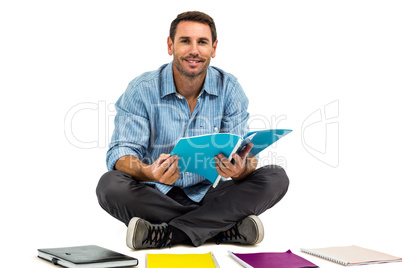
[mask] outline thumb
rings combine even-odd
[[[240,152],[239,151],[239,155],[242,159],[246,158],[253,147],[253,144],[252,143],[248,143],[244,149]]]

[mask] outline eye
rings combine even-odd
[[[188,43],[190,41],[187,39],[183,39],[182,38],[181,43]]]

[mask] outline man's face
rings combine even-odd
[[[217,40],[212,44],[212,34],[209,25],[196,22],[186,21],[181,21],[177,27],[174,42],[168,36],[168,53],[174,57],[173,62],[174,67],[179,71],[179,73],[189,78],[195,78],[205,73],[210,62],[211,58],[215,57],[216,48],[217,44]]]

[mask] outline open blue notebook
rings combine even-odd
[[[249,142],[253,143],[253,147],[250,152],[248,157],[253,157],[272,144],[292,131],[287,129],[271,129],[267,130],[255,131],[247,133],[244,137],[228,133],[219,133],[183,138],[180,139],[170,154],[180,156],[179,164],[180,172],[188,172],[195,173],[202,176],[212,182],[214,188],[219,183],[220,177],[216,170],[214,157],[220,153],[230,160],[232,159],[232,154],[240,152]]]

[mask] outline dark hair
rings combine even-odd
[[[215,42],[217,38],[217,34],[215,24],[213,19],[208,15],[202,12],[196,11],[189,11],[179,14],[176,18],[176,19],[172,21],[170,28],[170,37],[174,42],[174,37],[176,33],[177,25],[182,21],[188,21],[197,22],[209,25],[212,35],[212,43],[214,43]]]

